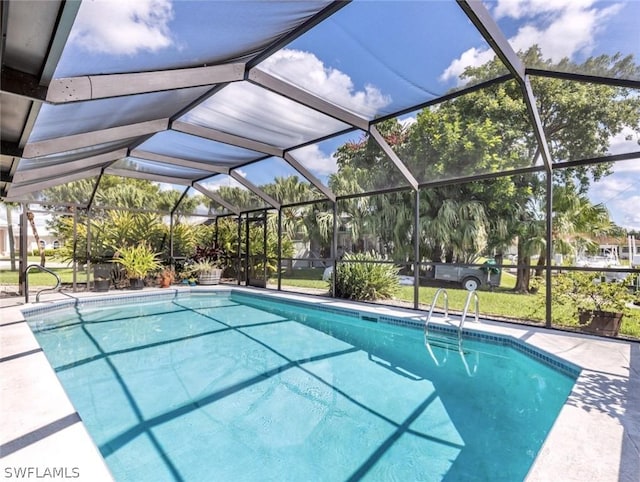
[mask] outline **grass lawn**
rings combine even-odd
[[[56,280],[51,274],[34,269],[29,272],[29,277],[28,281],[30,286],[44,286],[55,285]],[[5,285],[18,285],[18,271],[0,270],[0,284]],[[47,268],[56,273],[61,279],[63,283],[73,283],[73,268]],[[77,281],[80,282],[86,280],[84,273],[77,273]]]
[[[538,323],[543,323],[545,318],[545,302],[543,294],[519,294],[511,291],[515,285],[516,276],[507,272],[503,272],[500,286],[493,291],[479,291],[479,310],[482,315]],[[323,268],[303,268],[284,274],[282,278],[282,286],[328,290],[328,283],[322,280]],[[640,339],[640,307],[627,309],[623,318],[620,334]],[[452,286],[446,288],[448,296],[449,308],[453,311],[462,311],[468,294],[466,290]],[[577,318],[571,314],[558,309],[554,311],[554,324],[560,327],[577,327]],[[434,287],[419,287],[419,303],[426,306],[430,305],[438,288]],[[413,304],[414,286],[401,286],[395,298]],[[442,296],[438,302],[438,308],[442,308],[443,302]],[[270,283],[277,283],[277,278],[271,278]]]
[[[479,291],[479,308],[482,315],[539,323],[544,322],[545,312],[544,295],[520,294],[510,291],[515,285],[515,276],[505,272],[502,277],[500,286],[493,291]],[[282,286],[327,291],[329,286],[327,282],[322,280],[323,268],[303,268],[284,274],[282,278]],[[622,324],[620,334],[640,339],[640,307],[627,309]],[[451,311],[462,311],[468,294],[466,290],[453,286],[447,287],[449,306]],[[48,273],[32,270],[29,275],[29,286],[53,286],[56,280]],[[577,318],[572,314],[554,309],[554,324],[560,327],[577,327]],[[419,287],[419,303],[423,306],[429,306],[438,287]],[[0,270],[0,285],[18,285],[18,271]],[[413,304],[414,286],[400,286],[396,299]],[[49,268],[59,275],[64,283],[71,283],[73,279],[73,270],[69,268]],[[86,278],[85,273],[77,273],[77,282],[84,282]],[[437,308],[443,308],[443,298],[439,299]],[[271,278],[270,283],[277,284],[277,278]]]

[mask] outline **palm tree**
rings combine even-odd
[[[262,187],[263,190],[281,204],[293,204],[306,201],[310,199],[312,195],[312,191],[309,185],[304,183],[296,176],[291,176],[287,177],[276,177],[273,182]],[[288,235],[291,240],[309,235],[303,220],[309,209],[308,206],[296,206],[282,209],[282,228],[284,233]]]
[[[554,187],[554,210],[552,235],[554,251],[562,254],[576,256],[581,252],[594,246],[593,237],[610,234],[616,227],[610,218],[609,213],[603,204],[592,204],[586,195],[578,192],[570,185]]]
[[[421,250],[428,259],[437,262],[444,260],[449,263],[454,262],[469,263],[474,262],[481,253],[486,250],[488,243],[488,234],[491,230],[490,221],[484,203],[473,199],[466,199],[460,195],[459,189],[454,187],[444,187],[422,191],[420,213]]]
[[[39,251],[40,259],[40,265],[44,268],[46,260],[45,252],[42,246],[40,239],[35,222],[34,215],[32,211],[26,211],[27,220],[28,219]]]

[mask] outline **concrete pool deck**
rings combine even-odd
[[[469,323],[466,327],[515,338],[581,367],[582,371],[528,475],[527,481],[637,482],[640,478],[640,343],[614,340],[512,324],[484,321],[479,325]],[[21,310],[32,305],[18,305],[14,302],[0,310],[0,469],[3,479],[42,480],[47,471],[78,480],[97,481],[113,480],[104,460],[88,434],[80,418],[65,393],[24,318]],[[401,317],[414,320],[425,313],[388,306],[352,303],[345,301],[280,292],[256,290],[259,294],[321,303],[323,307],[349,308],[378,315]],[[128,296],[175,291],[146,288],[143,292],[114,292]],[[37,306],[45,306],[53,301],[70,299],[61,295],[48,295]],[[115,296],[113,291],[109,293],[76,293],[76,298]],[[254,290],[221,285],[222,290],[236,289]],[[192,291],[212,290],[208,287]],[[190,288],[176,288],[188,292]]]

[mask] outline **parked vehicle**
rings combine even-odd
[[[433,272],[434,274],[434,279],[456,283],[460,284],[466,290],[471,291],[479,289],[483,287],[490,289],[500,284],[501,270],[494,266],[488,265],[485,267],[472,267],[461,265],[438,264],[434,266]]]

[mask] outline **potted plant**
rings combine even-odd
[[[626,305],[631,301],[632,297],[626,280],[609,282],[599,273],[583,272],[561,273],[553,279],[553,299],[556,304],[572,308],[582,330],[589,333],[612,336],[617,336]]]
[[[97,292],[108,292],[110,287],[111,279],[107,277],[97,276],[94,275],[94,291]]]
[[[198,283],[204,285],[209,285],[218,284],[222,275],[222,264],[224,261],[225,251],[214,245],[209,247],[203,246],[197,246],[193,256],[186,267],[192,274],[198,278]]]
[[[205,285],[210,285],[219,284],[222,272],[222,269],[220,268],[214,263],[206,259],[196,262],[192,265],[193,271],[197,276],[198,284]]]
[[[126,275],[129,279],[129,287],[132,289],[142,289],[144,286],[144,278],[150,273],[160,268],[159,253],[154,252],[147,243],[142,243],[132,246],[126,246],[118,249],[113,261],[117,263],[124,268]]]
[[[92,265],[93,273],[94,291],[99,292],[108,292],[110,287],[111,279],[111,275],[113,266],[109,263],[98,263]]]
[[[168,288],[175,280],[175,270],[169,266],[165,266],[158,275],[158,283],[159,287],[164,288]]]

